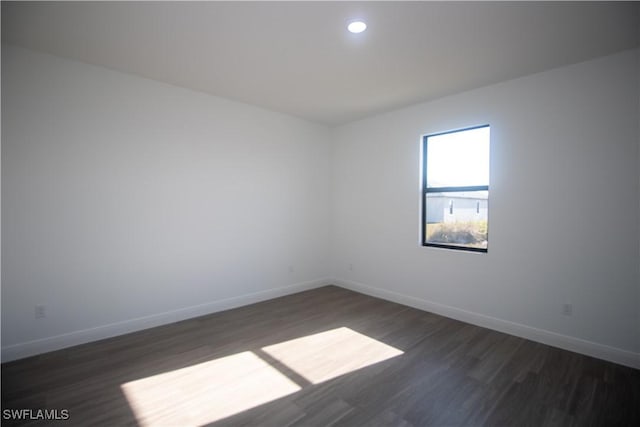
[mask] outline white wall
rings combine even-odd
[[[175,320],[318,285],[328,272],[329,176],[330,145],[328,129],[280,114],[129,75],[18,48],[2,46],[2,343],[4,360]],[[46,304],[47,318],[35,320],[34,305]]]
[[[341,285],[549,343],[640,366],[639,193],[639,52],[631,51],[502,83],[352,123],[335,130],[332,195],[334,206],[332,222],[334,273]],[[491,175],[489,209],[489,253],[483,254],[419,247],[419,155],[421,135],[482,124],[491,124]],[[573,303],[573,316],[563,316],[560,311],[564,302]]]
[[[526,77],[363,120],[332,130],[294,118],[129,75],[8,46],[2,48],[2,358],[7,360],[325,284],[324,276],[334,275],[338,284],[475,323],[640,367],[640,71],[638,50]],[[419,147],[422,134],[487,123],[492,127],[489,253],[483,254],[419,247]],[[34,305],[46,304],[47,318],[35,320]],[[567,301],[574,305],[573,317],[561,316],[561,305]]]

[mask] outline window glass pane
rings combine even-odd
[[[427,187],[443,187],[489,185],[489,152],[490,128],[488,126],[479,128],[454,132],[427,137],[426,152],[427,162],[426,168],[427,176]]]
[[[426,193],[426,206],[425,243],[438,244],[471,248],[487,249],[488,233],[488,191],[475,191],[471,192],[458,192]]]

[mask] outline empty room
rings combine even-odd
[[[640,2],[15,2],[1,1],[1,368],[3,425],[149,426],[640,426]]]

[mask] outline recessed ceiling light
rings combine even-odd
[[[366,30],[367,26],[365,22],[361,21],[352,21],[348,26],[347,28],[350,32],[355,34],[360,33]]]

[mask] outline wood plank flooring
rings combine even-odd
[[[25,359],[2,365],[2,408],[4,417],[6,409],[68,409],[68,421],[33,420],[2,420],[2,425],[211,426],[468,426],[640,426],[640,371],[518,338],[332,286],[317,289],[219,313]]]

